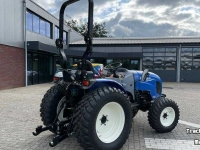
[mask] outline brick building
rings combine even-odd
[[[55,46],[55,40],[59,35],[58,30],[59,32],[59,20],[42,8],[32,1],[30,0],[13,0],[11,1],[3,0],[0,6],[0,19],[1,17],[0,26],[0,90],[10,88],[19,87],[23,86],[48,82],[52,81],[53,76],[56,70],[56,69],[60,67],[60,60],[58,51]],[[67,48],[69,43],[78,41],[84,39],[81,35],[70,28],[66,25],[64,25],[64,32],[65,48]]]

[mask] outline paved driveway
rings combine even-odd
[[[29,150],[36,149],[41,150],[46,149],[62,149],[73,150],[82,149],[76,141],[74,137],[65,140],[58,145],[54,148],[49,147],[48,143],[53,138],[53,134],[49,132],[45,132],[35,138],[32,134],[32,131],[34,131],[35,127],[42,124],[39,114],[40,103],[42,98],[44,94],[53,84],[39,84],[41,85],[36,85],[25,87],[0,91],[0,150],[25,150],[25,149]],[[133,121],[133,125],[131,133],[126,143],[123,147],[122,150],[143,149],[200,149],[200,145],[198,146],[194,146],[194,140],[196,139],[200,140],[200,134],[186,134],[186,128],[195,129],[200,129],[200,84],[190,83],[164,83],[163,93],[167,94],[167,97],[171,98],[177,102],[180,108],[181,114],[180,119],[181,121],[173,131],[169,133],[161,134],[156,133],[149,125],[147,119],[147,113],[140,111],[136,117]]]

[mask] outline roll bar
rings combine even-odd
[[[67,69],[66,62],[67,64],[67,58],[64,52],[63,45],[63,37],[64,15],[65,8],[69,5],[78,1],[80,0],[69,0],[65,2],[64,2],[61,7],[60,11],[59,20],[59,39],[56,39],[56,45],[59,50],[60,53],[63,59],[63,64],[62,68],[65,69]],[[93,0],[88,0],[89,5],[88,8],[88,29],[86,35],[85,34],[84,39],[85,41],[87,46],[86,50],[83,55],[83,60],[86,60],[92,53],[92,48],[93,30],[93,7],[94,5]]]

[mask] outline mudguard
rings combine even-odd
[[[113,80],[109,79],[94,79],[90,80],[91,83],[89,87],[84,87],[84,89],[88,89],[90,91],[94,90],[101,87],[107,86],[114,87],[121,90],[126,94],[126,91],[121,84]]]

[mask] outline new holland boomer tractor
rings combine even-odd
[[[66,67],[67,58],[63,48],[63,31],[64,11],[67,6],[79,0],[67,0],[62,6],[60,10],[59,33],[59,39],[56,40],[56,45],[63,59],[62,69],[63,67],[63,81],[56,84],[49,89],[44,96],[41,103],[40,113],[44,126],[38,126],[33,134],[36,136],[42,132],[48,130],[56,134],[52,141],[49,144],[52,148],[63,140],[74,134],[80,144],[84,149],[103,150],[118,150],[123,146],[127,139],[131,130],[133,118],[139,110],[144,111],[148,111],[148,119],[150,126],[158,132],[161,133],[169,132],[173,130],[177,124],[179,119],[179,108],[175,102],[166,98],[166,95],[162,94],[162,82],[159,76],[146,70],[140,71],[128,70],[124,68],[120,68],[122,64],[120,63],[111,63],[103,69],[113,73],[113,77],[109,77],[94,79],[94,69],[88,58],[92,54],[93,16],[93,0],[89,0],[88,30],[85,36],[85,40],[87,48],[83,55],[82,60],[78,62],[78,69],[74,75]]]

